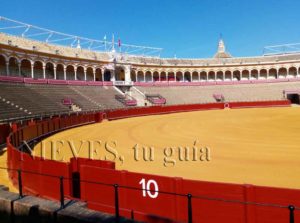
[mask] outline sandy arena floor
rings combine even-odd
[[[117,168],[131,171],[209,181],[237,183],[243,183],[300,189],[300,114],[300,107],[292,107],[288,108],[268,108],[246,109],[203,111],[132,118],[91,125],[73,129],[57,134],[45,140],[46,156],[58,160],[68,161],[70,157],[77,154],[82,157],[88,157],[92,149],[88,142],[83,143],[80,150],[80,140],[94,141],[94,149],[98,154],[93,153],[93,159],[103,159],[116,160]],[[153,147],[153,161],[143,161],[143,146],[149,152],[148,148]],[[184,147],[189,147],[189,161],[183,161]],[[195,161],[192,156],[195,140],[198,154]],[[41,144],[36,147],[36,154],[40,154]],[[58,147],[49,146],[51,141]],[[170,154],[170,147],[173,147],[173,155]],[[73,153],[71,147],[73,141],[74,145]],[[110,148],[104,146],[107,141]],[[180,156],[178,147],[182,147]],[[138,151],[138,157],[134,156],[136,151]],[[95,143],[98,139],[102,144]],[[200,149],[205,147],[209,150]],[[113,141],[117,142],[115,147]]]
[[[10,181],[8,176],[8,172],[6,170],[0,169],[0,185],[4,185],[9,187],[9,190],[13,192],[17,192],[17,190]],[[0,151],[0,167],[7,167],[7,156],[6,149],[2,149],[4,150]]]

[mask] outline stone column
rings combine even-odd
[[[20,78],[21,75],[21,62],[18,62],[18,69],[19,73],[18,74]]]
[[[77,67],[74,67],[74,80],[77,80]]]
[[[45,63],[42,64],[43,72],[43,78],[46,79],[46,67]]]
[[[34,78],[34,63],[35,62],[31,61],[31,78]]]
[[[127,82],[131,82],[131,69],[130,65],[126,65],[124,68],[125,77],[125,81]]]
[[[105,69],[101,69],[101,75],[102,81],[104,81],[104,77]]]
[[[111,70],[111,77],[110,81],[115,81],[115,70]]]
[[[11,75],[9,73],[9,61],[7,61],[6,64],[6,76],[7,76]]]
[[[84,79],[86,82],[87,78],[87,69],[88,68],[84,67]]]
[[[67,75],[66,74],[67,68],[64,64],[63,71],[64,69],[64,80],[67,80]]]
[[[96,74],[96,70],[97,69],[93,68],[93,79],[94,83],[95,81],[96,77],[95,79]]]
[[[54,71],[54,78],[56,81],[57,77],[57,70],[56,69],[57,67],[54,63],[53,67]]]

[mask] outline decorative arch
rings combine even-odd
[[[64,78],[64,65],[62,64],[57,64],[56,69],[56,79],[60,80],[64,80],[65,76]]]
[[[31,77],[31,61],[27,59],[22,59],[21,62],[21,76],[26,77]]]
[[[86,80],[89,81],[94,81],[94,72],[92,67],[88,67],[86,70]]]
[[[287,68],[283,67],[281,67],[278,71],[278,78],[286,78],[288,74]]]
[[[243,70],[241,76],[243,77],[240,79],[245,80],[249,80],[250,78],[250,74],[249,70]]]
[[[104,81],[111,81],[111,79],[112,75],[111,70],[105,69],[104,74]]]
[[[104,81],[105,79],[105,75],[104,77],[105,72],[105,70],[103,74],[102,72],[103,72],[101,69],[102,68],[96,68],[95,71],[95,79],[94,76],[94,72],[93,75],[93,80],[98,81]],[[107,73],[107,77],[109,80],[110,82],[110,73]]]
[[[175,81],[175,73],[173,71],[169,71],[168,73],[167,80],[170,81]]]
[[[84,67],[80,66],[78,66],[76,72],[76,80],[81,80],[81,81],[85,80],[84,69]]]
[[[232,79],[232,72],[228,70],[226,71],[225,72],[225,81],[231,81]]]
[[[268,73],[267,69],[261,69],[259,72],[260,79],[267,79],[267,73]]]
[[[207,72],[203,71],[201,72],[200,73],[200,81],[207,81],[208,80],[208,76]]]
[[[223,81],[223,72],[221,71],[217,71],[216,76],[216,80],[219,81]]]
[[[131,81],[136,82],[137,82],[136,75],[136,71],[132,69],[131,72]]]
[[[167,73],[164,71],[163,70],[160,74],[160,80],[163,81],[167,81]]]
[[[192,81],[194,82],[198,82],[200,79],[200,75],[197,71],[193,71],[192,74]]]
[[[288,70],[288,76],[289,78],[293,78],[297,77],[297,68],[295,67],[290,67]]]
[[[275,68],[271,68],[269,71],[269,79],[276,79],[278,76],[277,70]]]
[[[155,82],[160,80],[159,76],[159,72],[158,71],[154,71],[153,74],[153,81]]]
[[[42,61],[35,61],[33,66],[34,78],[40,78],[40,79],[44,78],[44,74],[43,63]]]
[[[150,71],[146,71],[145,76],[145,82],[152,82],[153,80],[152,73]]]
[[[145,81],[144,76],[144,75],[143,71],[138,71],[137,74],[137,81],[140,82],[144,82]]]
[[[1,76],[5,76],[8,75],[6,67],[6,58],[5,56],[0,54],[0,74]]]
[[[251,69],[250,75],[250,79],[257,79],[255,80],[259,79],[259,75],[257,74],[259,74],[257,69],[253,69],[252,71]]]
[[[192,77],[191,79],[191,73],[189,71],[185,71],[184,74],[184,81],[187,82],[191,82]]]
[[[46,74],[46,78],[49,79],[54,79],[55,77],[54,64],[50,62],[48,62],[47,64],[46,62],[45,70]]]
[[[184,81],[184,77],[182,71],[178,71],[177,73],[176,71],[176,81],[177,81],[181,82]]]
[[[73,65],[68,65],[66,68],[66,79],[69,80],[74,80],[75,78],[75,69]]]
[[[19,62],[17,58],[15,57],[10,57],[9,60],[9,75],[12,76],[19,76],[21,71],[19,69]]]
[[[233,70],[233,81],[240,81],[241,79],[241,72],[239,70],[235,70],[234,72]]]
[[[125,68],[122,66],[116,66],[115,71],[115,80],[118,81],[125,81]]]
[[[208,81],[215,81],[216,80],[215,75],[216,75],[214,71],[209,71],[208,74]]]

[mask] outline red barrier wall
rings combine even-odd
[[[110,121],[111,120],[123,118],[139,116],[148,115],[164,114],[168,114],[176,112],[184,112],[200,110],[221,109],[225,108],[223,103],[212,103],[210,104],[202,104],[182,105],[161,106],[155,106],[139,108],[131,109],[122,109],[118,110],[110,111],[107,112],[107,117]]]
[[[7,138],[10,132],[10,128],[9,124],[0,124],[0,144],[4,144],[6,141],[6,136]]]
[[[105,169],[91,166],[81,166],[80,171],[80,175],[83,181],[81,184],[81,199],[88,201],[88,207],[94,209],[111,213],[114,213],[114,187],[103,184],[120,184],[119,191],[120,207],[122,215],[130,218],[132,209],[136,219],[148,222],[156,222],[159,217],[169,218],[180,222],[187,221],[187,197],[171,194],[192,194],[193,218],[194,222],[228,222],[232,223],[249,222],[263,223],[268,222],[273,223],[288,222],[289,212],[287,208],[282,208],[270,206],[250,205],[246,205],[241,202],[272,204],[287,206],[290,204],[300,206],[300,190],[296,190],[233,184],[217,183],[190,180],[152,175]],[[141,182],[144,178],[146,182],[153,181],[157,184],[159,192],[155,198],[143,194]],[[151,184],[150,190],[155,190],[154,184]],[[300,213],[296,211],[296,217],[300,217]],[[150,195],[154,196],[156,192],[152,191]],[[168,192],[166,195],[162,192]]]
[[[52,199],[59,200],[59,177],[64,176],[64,192],[67,197],[72,197],[74,183],[72,179],[73,173],[79,173],[80,179],[80,191],[81,199],[87,201],[89,207],[97,210],[114,213],[114,204],[115,188],[111,185],[115,184],[119,185],[120,214],[128,218],[133,215],[136,219],[148,222],[157,222],[167,218],[173,221],[187,221],[187,194],[192,194],[192,204],[193,222],[202,222],[215,223],[224,222],[271,223],[288,222],[289,213],[286,206],[291,204],[300,207],[300,190],[295,190],[280,188],[261,187],[250,185],[245,185],[205,182],[131,172],[115,170],[114,163],[110,162],[84,159],[71,159],[70,163],[65,163],[38,158],[22,153],[13,147],[12,143],[16,146],[21,145],[22,140],[29,140],[36,137],[56,130],[94,122],[101,122],[105,114],[109,120],[136,116],[211,109],[222,109],[226,106],[234,108],[280,106],[289,106],[289,101],[281,101],[277,102],[244,102],[225,104],[219,103],[200,105],[161,106],[111,111],[104,113],[75,115],[56,118],[49,120],[32,122],[27,126],[16,131],[7,139],[8,155],[8,167],[12,169],[22,169],[23,184],[25,193],[38,195]],[[9,175],[15,185],[17,185],[18,176],[16,171],[9,171]],[[254,205],[253,202],[268,204],[273,205]],[[144,191],[143,185],[147,188],[148,184],[151,191]],[[296,219],[300,217],[300,211],[296,210]],[[284,208],[274,207],[273,204],[285,206]]]

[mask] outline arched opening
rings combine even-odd
[[[131,81],[136,82],[137,81],[136,78],[136,71],[135,70],[131,70]]]
[[[200,72],[200,81],[207,81],[208,79],[207,73],[205,71],[201,71],[203,72]]]
[[[9,75],[12,76],[19,76],[19,64],[18,60],[14,57],[10,57],[12,58],[9,58]]]
[[[176,74],[176,81],[182,82],[183,80],[183,73],[180,71],[179,70]]]
[[[105,80],[105,71],[104,74],[104,80],[103,79],[102,70],[99,68],[98,67],[95,71],[95,81],[103,81]],[[107,69],[108,73],[107,71],[107,78],[109,82],[110,80],[110,73]]]
[[[242,73],[242,80],[249,80],[249,78],[250,72],[247,70],[243,70]]]
[[[239,70],[235,70],[234,72],[233,70],[233,81],[240,81],[241,79],[241,74]]]
[[[232,77],[231,76],[231,71],[225,71],[225,81],[231,81]]]
[[[277,77],[277,70],[273,68],[269,70],[269,79],[276,79]]]
[[[109,70],[105,70],[104,73],[104,81],[111,81],[111,71]]]
[[[77,68],[76,75],[76,80],[80,80],[83,81],[84,79],[84,68],[82,66],[78,66]]]
[[[144,78],[144,73],[142,71],[138,71],[137,76],[137,81],[140,82],[144,82],[145,81]]]
[[[254,69],[255,70],[251,70],[250,77],[252,79],[258,79],[258,70]]]
[[[24,58],[21,62],[21,76],[26,77],[31,77],[31,62],[29,60],[25,59]]]
[[[0,55],[0,74],[1,76],[5,76],[8,75],[6,69],[6,60],[4,56],[2,55]]]
[[[159,74],[156,70],[153,74],[153,80],[156,81],[154,82],[159,81]]]
[[[88,67],[86,71],[86,80],[89,81],[93,81],[94,79],[94,75],[93,68],[92,67]]]
[[[297,71],[296,67],[290,67],[288,71],[288,78],[295,78],[297,75]]]
[[[125,72],[123,67],[118,67],[120,66],[116,67],[115,72],[115,80],[118,81],[125,81]]]
[[[280,68],[278,71],[278,78],[286,78],[287,76],[287,69],[285,68]]]
[[[161,77],[161,81],[167,81],[167,79],[166,72],[162,71],[164,72],[161,72],[160,77]]]
[[[168,78],[167,76],[168,81],[175,81],[175,73],[171,71],[172,72],[168,72]]]
[[[52,63],[48,62],[46,65],[45,69],[46,71],[46,78],[49,79],[54,79],[54,65]]]
[[[152,75],[150,71],[147,71],[145,74],[145,78],[146,82],[152,82]]]
[[[215,81],[215,72],[214,71],[210,71],[208,74],[208,80],[211,81]]]
[[[191,82],[191,73],[189,71],[185,71],[187,72],[184,72],[184,82]]]
[[[34,64],[34,78],[42,78],[40,79],[44,78],[43,71],[43,63],[40,61],[35,61]]]
[[[66,79],[69,80],[74,80],[75,78],[75,70],[73,66],[72,65],[68,65],[66,69]]]
[[[56,79],[60,80],[64,80],[64,66],[62,64],[58,64],[56,67]]]
[[[265,69],[261,69],[260,72],[260,76],[259,74],[260,78],[261,79],[267,79],[267,70]]]
[[[216,76],[217,76],[216,80],[219,81],[223,81],[223,72],[222,71],[218,71]]]
[[[198,82],[200,79],[199,73],[197,71],[193,71],[195,72],[192,72],[192,81],[194,82]]]

